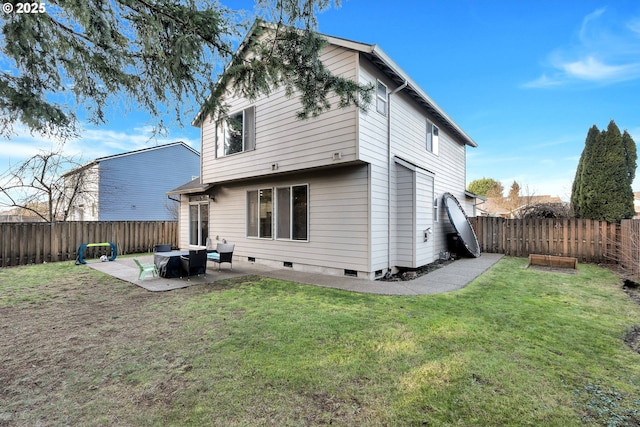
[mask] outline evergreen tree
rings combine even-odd
[[[623,136],[613,119],[605,131],[600,132],[595,125],[589,130],[573,183],[571,200],[575,216],[582,218],[601,220],[616,222],[622,219],[633,217],[634,213],[632,183],[635,176],[636,163],[637,157],[635,143],[627,131]]]
[[[579,217],[581,216],[580,207],[583,203],[583,195],[582,195],[584,167],[585,159],[591,157],[591,152],[600,132],[595,124],[589,130],[585,142],[585,147],[580,157],[572,187],[571,204],[574,216]]]
[[[519,201],[520,195],[520,185],[514,180],[510,188],[508,196],[511,201]]]
[[[590,183],[591,174],[587,169],[586,164],[590,163],[600,134],[600,132],[596,125],[593,125],[589,130],[585,142],[585,148],[583,149],[572,188],[572,194],[571,201],[575,216],[581,218],[584,214],[583,210],[586,203],[587,193],[585,189],[585,182]]]
[[[507,197],[503,199],[501,204],[504,208],[508,209],[511,214],[515,214],[516,212],[521,206],[522,201],[520,195],[520,185],[514,180],[509,190]]]
[[[157,117],[174,116],[177,122],[191,121],[194,111],[202,107],[203,116],[221,110],[219,89],[230,81],[236,90],[251,98],[265,94],[277,87],[284,87],[288,94],[299,96],[301,107],[299,117],[315,116],[330,108],[328,97],[331,93],[338,95],[337,106],[355,105],[361,107],[370,99],[372,88],[332,74],[321,63],[319,53],[326,43],[315,31],[317,27],[316,13],[334,4],[339,5],[339,0],[256,0],[258,18],[273,22],[271,35],[256,33],[252,41],[242,46],[243,52],[235,56],[236,46],[250,24],[244,17],[246,12],[226,8],[216,0],[89,0],[38,3],[37,13],[1,13],[0,60],[0,135],[10,137],[15,123],[21,123],[38,133],[55,135],[65,138],[76,135],[80,119],[96,124],[106,123],[107,109],[118,111],[135,106]]]
[[[635,177],[635,173],[637,165],[637,150],[636,145],[630,134],[625,130],[622,136],[623,140],[623,145],[625,150],[627,161],[627,168],[629,171],[629,183],[631,184]]]

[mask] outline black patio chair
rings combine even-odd
[[[207,250],[190,250],[188,256],[181,256],[181,260],[184,272],[188,278],[193,275],[198,275],[203,274],[205,277],[206,275]]]
[[[216,251],[208,253],[208,259],[219,264],[219,272],[221,263],[231,263],[230,269],[232,270],[232,261],[235,244],[218,243],[216,247]]]

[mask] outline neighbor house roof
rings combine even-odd
[[[185,143],[181,141],[176,141],[176,142],[145,148],[135,150],[123,153],[100,157],[88,162],[81,166],[75,168],[63,174],[62,176],[65,177],[73,174],[105,161],[128,156],[139,154],[143,152],[147,152],[155,150],[164,149],[175,146],[182,146],[195,154],[199,156],[200,154],[198,151],[189,146]]]
[[[467,145],[477,148],[477,143],[457,124],[450,118],[445,111],[423,91],[413,79],[406,73],[376,44],[368,44],[332,36],[321,34],[329,43],[359,52],[380,69],[393,81],[398,85],[407,84],[403,91],[408,93],[416,102],[442,123],[449,132],[456,136]],[[267,27],[271,25],[263,22],[256,22],[251,29],[238,49],[239,52],[245,47],[258,25]],[[195,126],[199,125],[201,119],[202,109],[197,114],[192,123]]]

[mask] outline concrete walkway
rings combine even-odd
[[[220,280],[249,275],[256,275],[307,284],[339,289],[356,292],[384,295],[418,295],[442,293],[461,289],[478,276],[487,270],[502,258],[502,254],[483,254],[478,258],[462,258],[429,273],[410,281],[372,281],[340,276],[336,276],[302,272],[284,268],[276,269],[248,262],[234,261],[232,270],[224,263],[221,271],[216,270],[213,265],[208,268],[206,276],[194,276],[188,280],[179,278],[171,279],[146,277],[144,281],[138,280],[139,270],[132,258],[119,258],[111,262],[90,262],[87,266],[142,287],[150,291],[166,291],[195,285],[211,283]],[[144,263],[153,263],[153,255],[134,257]]]

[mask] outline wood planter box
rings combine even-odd
[[[540,266],[552,268],[556,268],[577,269],[578,259],[573,257],[568,257],[547,255],[529,254],[529,262],[528,266]]]

